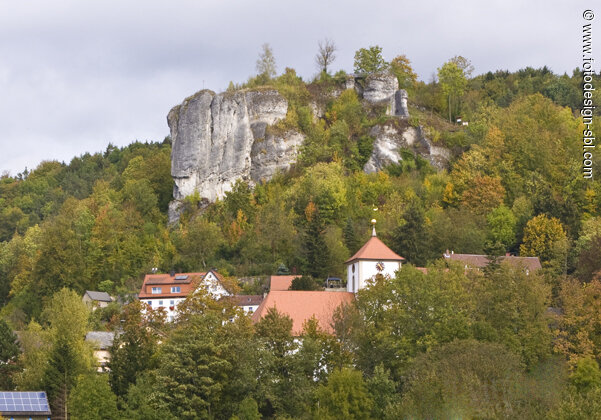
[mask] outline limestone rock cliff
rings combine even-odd
[[[201,197],[211,202],[225,194],[238,179],[255,182],[272,177],[276,171],[288,169],[291,163],[295,161],[298,150],[304,138],[300,133],[288,132],[281,135],[269,134],[266,129],[286,116],[288,103],[277,91],[270,89],[217,94],[208,90],[204,90],[188,98],[169,112],[167,119],[171,131],[172,145],[172,165],[171,172],[174,179],[174,200],[180,200],[198,190]],[[177,210],[177,203],[172,204],[173,213]]]
[[[296,131],[272,127],[287,116],[288,101],[274,89],[256,89],[216,94],[209,90],[203,90],[186,99],[170,111],[167,118],[172,140],[172,175],[174,179],[174,200],[170,206],[169,219],[173,222],[178,220],[182,199],[197,192],[204,203],[209,203],[223,197],[238,179],[253,183],[270,180],[278,171],[285,171],[295,162],[304,140],[304,135]],[[374,172],[401,160],[400,148],[408,148],[428,159],[433,165],[439,168],[445,166],[451,156],[447,150],[433,145],[424,135],[421,129],[408,125],[407,92],[399,89],[396,77],[389,73],[362,77],[349,76],[341,86],[330,93],[330,98],[340,95],[344,89],[354,89],[364,101],[365,106],[386,106],[386,114],[398,118],[372,128],[370,134],[375,139],[372,156],[364,167],[365,172]],[[323,118],[325,111],[325,101],[311,103],[315,120]]]
[[[428,160],[435,167],[441,169],[446,167],[451,157],[450,151],[446,148],[434,145],[425,135],[421,127],[414,127],[406,125],[390,124],[385,125],[376,125],[370,130],[370,134],[374,139],[372,155],[363,168],[366,173],[371,173],[376,172],[391,164],[398,164],[402,159],[400,152],[401,149],[409,149]]]

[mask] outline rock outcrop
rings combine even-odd
[[[411,127],[413,126],[400,127],[397,125],[392,124],[390,125],[376,125],[370,130],[370,134],[374,139],[372,155],[363,168],[366,173],[371,173],[379,171],[389,165],[398,163],[402,160],[401,149],[408,149],[413,151],[426,159],[435,167],[441,169],[446,167],[451,157],[450,151],[443,147],[433,145],[431,141],[425,136],[421,127]]]
[[[172,147],[172,165],[171,172],[174,179],[174,200],[170,206],[169,218],[172,223],[178,219],[182,201],[185,197],[198,192],[204,205],[223,197],[239,179],[253,184],[271,179],[277,171],[285,171],[295,162],[305,137],[297,131],[278,128],[277,123],[286,117],[288,109],[288,101],[274,89],[256,89],[216,94],[209,90],[203,90],[188,98],[169,112],[167,119],[171,131]],[[406,120],[409,116],[406,91],[398,89],[397,79],[391,74],[380,74],[364,77],[349,76],[338,90],[329,93],[336,97],[345,89],[354,89],[368,106],[385,105],[387,115],[400,117],[395,122],[374,126],[369,134],[375,138],[372,156],[364,167],[365,172],[374,172],[401,160],[400,148],[409,148],[427,158],[436,167],[444,167],[451,156],[446,149],[435,146],[424,135],[421,129],[409,126]],[[315,122],[325,114],[325,103],[311,102]]]
[[[301,134],[291,131],[280,135],[270,134],[267,127],[286,117],[288,102],[275,90],[240,91],[233,93],[216,94],[208,90],[204,90],[188,98],[182,104],[172,108],[167,119],[171,131],[172,145],[172,175],[174,179],[174,200],[180,200],[198,190],[201,197],[211,202],[225,194],[238,179],[255,182],[272,177],[278,170],[288,169],[291,163],[295,161],[299,147],[304,139]],[[174,203],[173,210],[178,206]]]

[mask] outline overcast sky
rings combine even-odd
[[[400,54],[408,55],[420,79],[428,81],[439,66],[452,56],[461,55],[471,60],[477,74],[501,69],[516,70],[527,66],[540,67],[547,65],[556,73],[570,72],[581,63],[583,10],[594,9],[593,1],[424,1],[230,0],[201,1],[53,0],[0,1],[0,172],[7,171],[14,175],[26,168],[33,169],[43,160],[69,161],[82,153],[103,151],[110,142],[121,147],[134,141],[161,140],[169,133],[166,118],[169,109],[203,87],[218,91],[224,90],[230,81],[242,82],[255,72],[255,63],[262,44],[266,42],[272,46],[280,73],[286,67],[292,67],[306,80],[316,73],[314,61],[318,40],[328,37],[339,47],[333,69],[352,72],[354,52],[361,47],[380,45],[387,61]],[[601,6],[593,23],[593,53],[598,71],[601,64]]]

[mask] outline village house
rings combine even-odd
[[[115,332],[97,331],[91,331],[86,334],[85,341],[91,344],[94,348],[93,352],[96,363],[97,372],[103,372],[108,370],[108,364],[111,359],[110,349],[113,344],[115,336]]]
[[[97,308],[103,308],[113,301],[112,297],[106,292],[94,291],[86,291],[81,300],[93,310]]]
[[[243,310],[245,314],[252,314],[258,309],[260,305],[263,300],[263,295],[236,295],[232,297],[234,305],[238,306]]]
[[[232,294],[224,287],[222,277],[215,270],[211,270],[205,273],[188,273],[148,274],[146,275],[140,292],[138,296],[139,300],[144,302],[153,309],[163,308],[166,312],[168,321],[173,321],[177,313],[177,307],[188,295],[197,290],[198,287],[204,287],[214,298],[218,299],[225,296],[229,296]]]
[[[479,270],[489,265],[491,261],[489,257],[485,255],[473,254],[458,254],[447,250],[443,255],[444,258],[449,261],[456,261],[464,264],[464,269],[474,269]],[[508,254],[504,256],[500,256],[496,258],[498,264],[506,263],[517,268],[523,268],[527,275],[542,268],[538,257],[521,257]]]

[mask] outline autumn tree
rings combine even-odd
[[[392,72],[397,78],[399,84],[399,88],[406,89],[413,88],[417,81],[417,75],[412,68],[410,60],[404,55],[399,55],[393,59],[390,63],[390,67]]]
[[[566,356],[573,366],[581,358],[592,357],[599,361],[601,360],[601,281],[597,278],[588,283],[581,283],[575,279],[568,278],[566,281],[562,282],[559,297],[564,313],[559,318],[558,327],[555,331],[555,350]]]
[[[488,213],[498,206],[502,204],[505,194],[505,190],[499,178],[487,176],[476,176],[464,192],[462,196],[462,200],[469,209],[475,213],[483,215]]]
[[[558,244],[567,240],[565,232],[560,222],[557,218],[550,218],[543,214],[531,219],[527,224],[524,230],[523,242],[520,247],[520,254],[523,256],[538,256],[544,262],[548,262],[557,256],[554,252]]]
[[[320,71],[324,74],[328,74],[328,66],[330,66],[336,58],[336,52],[337,48],[334,42],[327,38],[318,42],[318,52],[315,57],[315,61],[316,65]]]

